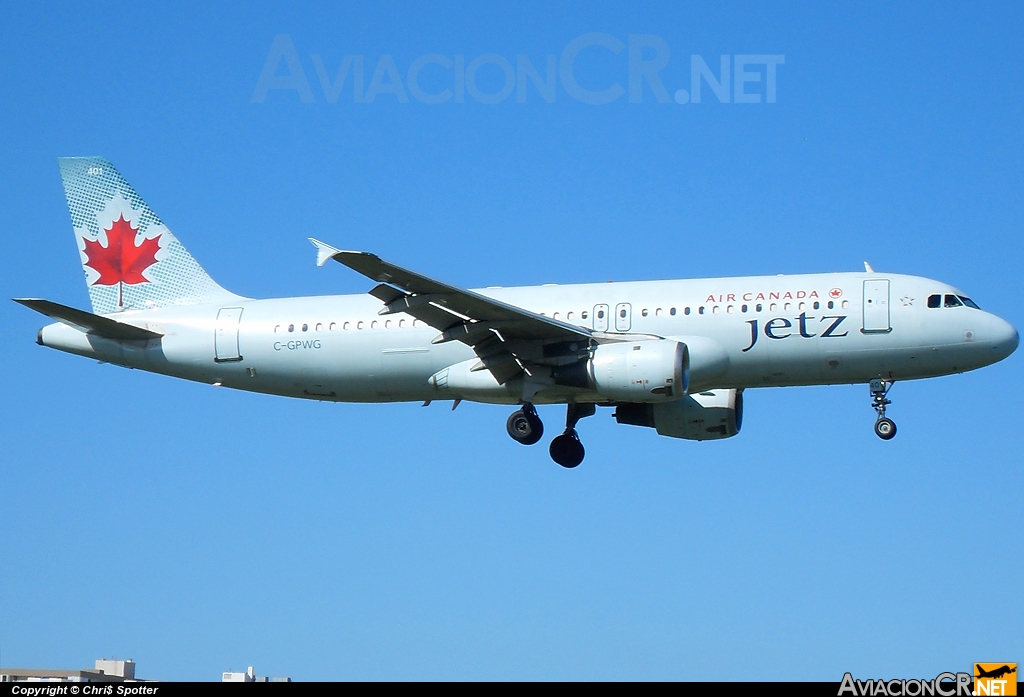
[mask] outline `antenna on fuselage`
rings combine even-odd
[[[875,273],[874,269],[872,267],[867,261],[863,261],[866,273]]]

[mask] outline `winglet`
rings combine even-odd
[[[313,238],[309,238],[309,240],[317,249],[317,265],[322,266],[329,260],[342,251]]]
[[[865,271],[868,273],[875,273],[875,272],[871,265],[866,261],[864,261]]]

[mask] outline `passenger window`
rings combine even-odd
[[[279,333],[281,328],[281,325],[276,325],[274,328],[274,333]]]
[[[761,313],[763,308],[762,304],[757,304],[755,308],[756,312],[760,313],[760,311]]]
[[[604,319],[604,310],[599,310],[597,314],[597,318],[600,319]]]
[[[954,295],[948,294],[945,297],[944,305],[946,308],[959,307],[964,304]]]
[[[689,306],[684,309],[684,314],[687,315],[689,315],[691,311]],[[673,313],[674,315],[674,310]]]
[[[827,304],[828,309],[834,309],[834,302],[830,300]]]
[[[655,315],[658,317],[662,316],[663,313],[661,308],[657,308],[655,312]]]
[[[941,304],[941,295],[937,294],[933,294],[928,297],[927,302],[927,308],[939,308]]]
[[[346,331],[350,330],[351,324],[350,322],[344,322],[343,326],[343,330]]]
[[[702,315],[704,314],[704,310],[705,310],[704,306],[700,306],[698,310],[698,313]]]
[[[744,305],[741,306],[741,312],[743,313],[747,313],[748,309],[748,306],[744,304]]]
[[[647,317],[648,315],[648,309],[644,308],[641,312],[642,317]],[[625,311],[623,311],[623,316],[625,315]]]
[[[961,301],[967,306],[974,309],[981,309],[973,300],[967,297],[963,296],[958,296]]]
[[[331,331],[335,331],[337,327],[337,323],[333,322],[331,324],[330,322],[329,329]]]
[[[573,320],[575,317],[574,313],[570,311],[570,312],[567,313],[566,318],[568,320]]]
[[[848,300],[843,300],[841,304],[842,309],[847,309],[851,306]]]
[[[816,301],[813,304],[813,309],[816,310],[820,309],[820,302]]]
[[[301,331],[304,332],[308,331],[308,324],[304,323],[303,325],[302,323]]]
[[[405,324],[405,320],[404,319],[400,319],[398,323],[399,328],[404,328]]]
[[[294,324],[290,324],[288,327],[288,332],[294,332],[295,326],[294,328]]]
[[[675,307],[671,307],[669,312],[671,316],[675,316],[676,314],[676,309]],[[688,315],[688,310],[687,313]]]
[[[321,323],[317,323],[316,326],[316,331],[318,332],[322,331],[323,327],[323,324]]]
[[[588,319],[588,311],[585,310],[581,312],[581,319],[585,320]]]

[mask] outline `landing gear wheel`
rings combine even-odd
[[[890,440],[896,435],[897,429],[896,424],[890,419],[886,417],[882,417],[875,422],[874,429],[875,432],[878,437],[884,440]]]
[[[896,434],[896,424],[890,419],[886,417],[886,407],[892,403],[887,397],[889,391],[894,383],[890,381],[888,382],[879,378],[870,380],[869,388],[872,398],[872,406],[878,415],[874,426],[874,430],[877,436],[884,440],[891,440]]]
[[[550,457],[558,464],[566,468],[575,468],[582,462],[585,456],[585,449],[574,429],[567,429],[564,433],[553,439],[549,448]]]
[[[531,405],[531,407],[518,410],[512,413],[509,417],[506,424],[508,434],[515,440],[524,445],[532,445],[538,442],[543,436],[543,424]]]

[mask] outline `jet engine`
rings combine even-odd
[[[607,400],[649,403],[677,400],[686,394],[689,382],[689,354],[686,344],[671,340],[655,339],[642,341],[602,344],[596,347],[589,359],[555,368],[552,375],[557,385],[593,390]]]
[[[618,423],[652,427],[661,435],[690,440],[713,440],[731,437],[737,434],[741,429],[743,407],[742,390],[730,389],[696,393],[673,402],[654,404],[627,403],[617,405],[614,415]]]

